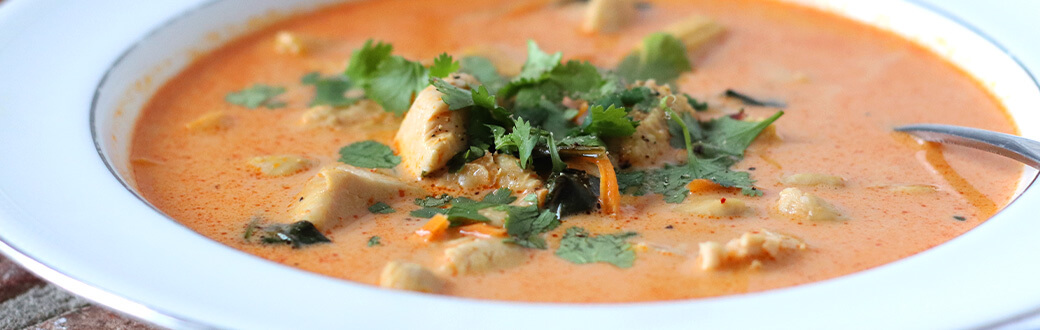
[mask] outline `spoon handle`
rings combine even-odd
[[[969,147],[1001,155],[1021,162],[1034,168],[1040,169],[1040,142],[1012,135],[974,128],[948,125],[932,124],[914,124],[894,128],[895,131],[904,132],[914,135],[926,141],[955,144]]]

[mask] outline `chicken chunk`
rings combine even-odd
[[[592,33],[598,32],[609,33],[617,32],[637,18],[637,11],[635,1],[631,0],[591,0],[587,5],[582,28],[585,32]]]
[[[714,39],[722,35],[725,30],[722,25],[710,18],[698,15],[694,15],[681,21],[669,25],[664,31],[674,36],[684,44],[688,52],[695,52],[707,44]]]
[[[708,197],[700,198],[690,199],[676,207],[676,211],[683,213],[709,217],[738,217],[747,213],[752,210],[742,199],[734,198]]]
[[[479,273],[513,267],[520,265],[527,259],[527,252],[522,248],[515,245],[508,244],[502,239],[466,239],[460,243],[445,250],[445,261],[444,270],[450,274],[458,274],[462,275]]]
[[[210,132],[223,130],[229,128],[232,124],[232,120],[230,116],[222,111],[216,111],[207,113],[185,124],[185,128],[194,132]]]
[[[287,31],[279,31],[275,37],[275,52],[279,54],[300,55],[304,54],[306,50],[305,44],[303,40],[295,34]]]
[[[352,220],[369,213],[368,207],[377,202],[388,202],[408,196],[416,196],[424,194],[421,189],[402,182],[394,177],[358,168],[349,165],[342,164],[324,167],[304,185],[303,189],[295,198],[290,206],[291,221],[307,220],[311,222],[320,230],[326,230],[344,221]]]
[[[248,162],[248,165],[258,171],[261,175],[271,177],[287,176],[295,174],[305,170],[311,166],[311,161],[301,157],[293,155],[272,155],[270,156],[260,156],[251,158]]]
[[[843,215],[838,208],[818,196],[804,192],[797,188],[786,188],[779,193],[779,198],[777,202],[777,209],[782,213],[799,220],[818,221],[832,221],[845,219]]]
[[[668,129],[668,118],[663,108],[657,107],[648,112],[636,111],[631,112],[631,116],[639,123],[633,135],[612,141],[618,151],[619,162],[639,168],[658,167],[666,163],[675,163],[684,159],[685,154],[669,144],[671,135]],[[633,86],[640,86],[649,88],[660,98],[669,100],[668,106],[678,113],[690,113],[694,111],[684,95],[675,95],[668,85],[657,85],[652,79],[644,82],[638,82]]]
[[[486,154],[485,156],[472,162],[466,164],[456,173],[449,173],[443,178],[448,182],[456,184],[461,188],[468,190],[478,190],[490,188],[507,188],[521,195],[534,192],[545,185],[538,175],[532,169],[524,169],[519,166],[519,161],[516,157],[506,154]]]
[[[339,128],[354,125],[372,125],[389,122],[392,116],[389,112],[383,111],[382,107],[375,102],[370,100],[361,100],[354,104],[346,107],[340,108],[325,105],[312,107],[303,113],[300,118],[300,125],[310,128],[321,127]]]
[[[826,174],[818,173],[798,173],[781,178],[781,183],[788,186],[820,186],[843,187],[845,186],[845,181],[843,177]]]
[[[430,271],[420,265],[412,263],[399,261],[390,261],[382,270],[379,281],[379,285],[383,287],[396,289],[430,293],[439,293],[442,289],[444,285],[443,281]]]
[[[432,84],[419,93],[406,115],[395,137],[395,143],[402,159],[402,166],[413,178],[420,179],[444,167],[454,155],[466,148],[467,143],[466,132],[466,110],[450,110],[447,104],[441,99],[442,95]],[[473,77],[465,74],[453,74],[445,81],[461,88],[466,88],[477,83]]]
[[[714,270],[732,264],[744,263],[750,261],[753,265],[757,263],[760,267],[761,263],[760,259],[767,258],[776,259],[785,251],[805,250],[807,246],[804,242],[794,237],[762,229],[757,231],[747,232],[723,245],[719,243],[710,241],[699,243],[699,250],[700,266],[702,270]]]

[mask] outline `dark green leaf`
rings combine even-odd
[[[380,104],[383,108],[396,114],[401,114],[407,111],[415,95],[429,84],[428,71],[421,63],[409,61],[399,56],[392,56],[382,61],[364,86],[366,97]]]
[[[275,100],[276,97],[282,94],[287,90],[283,87],[266,85],[262,84],[255,84],[240,91],[228,93],[225,97],[225,101],[229,103],[245,107],[249,109],[255,109],[262,106],[269,109],[285,107],[286,103]]]
[[[358,98],[348,98],[344,94],[353,87],[350,81],[344,75],[334,75],[322,78],[316,71],[305,76],[301,79],[302,83],[315,86],[315,95],[308,106],[327,105],[335,107],[339,107],[351,105],[357,102]]]
[[[634,231],[610,235],[602,235],[592,236],[584,229],[580,227],[571,227],[565,233],[555,254],[559,257],[576,264],[584,264],[600,262],[610,263],[620,268],[630,268],[633,264],[636,256],[630,245],[626,240],[637,235]]]
[[[439,78],[443,78],[454,72],[458,71],[460,67],[460,63],[454,60],[451,56],[446,53],[441,53],[438,57],[434,59],[433,65],[429,69],[431,77]]]
[[[738,92],[731,89],[726,89],[725,96],[738,99],[739,100],[746,105],[753,106],[770,107],[781,108],[781,109],[786,107],[786,103],[769,100],[770,101],[763,101]]]
[[[712,120],[704,125],[705,143],[709,146],[711,150],[721,152],[731,156],[742,157],[746,149],[757,137],[763,130],[783,115],[784,111],[778,111],[777,113],[759,122],[738,120],[725,116]]]
[[[601,106],[590,106],[588,110],[589,114],[583,125],[582,131],[587,134],[593,134],[602,137],[623,137],[632,135],[635,131],[636,123],[629,117],[625,108],[617,108],[612,105],[605,109]]]
[[[498,70],[490,60],[486,58],[477,56],[467,56],[460,59],[460,71],[472,75],[492,92],[497,90],[506,84],[506,80],[499,74]]]
[[[370,237],[367,243],[367,246],[370,247],[382,245],[381,242],[381,238],[378,236],[373,236],[371,237]]]
[[[261,228],[261,242],[267,244],[283,243],[291,246],[294,248],[299,248],[303,246],[320,243],[332,242],[326,237],[309,221],[300,221],[290,224],[275,224]]]
[[[557,217],[550,210],[539,211],[536,205],[524,207],[511,207],[507,209],[508,216],[505,221],[504,225],[507,232],[510,237],[507,242],[529,248],[542,249],[546,249],[546,243],[541,234],[556,228],[560,223]]]
[[[438,196],[429,196],[421,199],[417,197],[414,201],[414,204],[423,207],[438,207],[448,205],[452,199],[452,196],[445,194]]]
[[[671,83],[683,73],[693,69],[687,56],[685,47],[682,42],[670,34],[659,32],[650,35],[643,39],[642,46],[636,51],[624,58],[617,68],[618,74],[630,82],[653,79],[660,83]]]
[[[392,168],[399,164],[401,160],[399,156],[395,156],[392,150],[387,146],[375,141],[368,140],[366,141],[356,142],[342,148],[339,152],[341,156],[339,161],[348,164],[359,167],[368,168]]]
[[[371,213],[378,214],[388,214],[396,212],[391,206],[383,202],[378,202],[368,207],[368,209]]]
[[[380,64],[391,57],[393,49],[392,45],[380,42],[376,42],[370,39],[365,42],[362,48],[354,51],[350,59],[345,75],[355,82],[361,84],[365,84],[376,72]]]
[[[431,83],[442,95],[441,99],[448,105],[450,110],[456,110],[469,107],[474,105],[474,97],[470,91],[456,86],[438,78],[431,79]]]
[[[410,216],[421,218],[430,218],[438,214],[445,214],[449,211],[447,209],[434,207],[425,207],[420,209],[409,212]]]

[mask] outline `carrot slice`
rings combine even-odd
[[[483,238],[498,237],[506,237],[507,233],[505,229],[483,223],[476,223],[459,227],[459,232],[464,235]]]
[[[442,214],[436,214],[416,232],[417,235],[423,238],[425,242],[437,241],[443,238],[446,234],[446,232],[450,224],[447,217]]]
[[[612,215],[616,215],[620,210],[620,193],[616,175],[613,165],[605,154],[598,157],[583,156],[582,158],[595,163],[599,171],[600,177],[600,194],[599,198],[603,212]]]

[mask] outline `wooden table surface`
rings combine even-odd
[[[148,330],[160,328],[137,321],[88,302],[38,278],[2,255],[0,255],[0,330],[17,329],[136,329]]]

